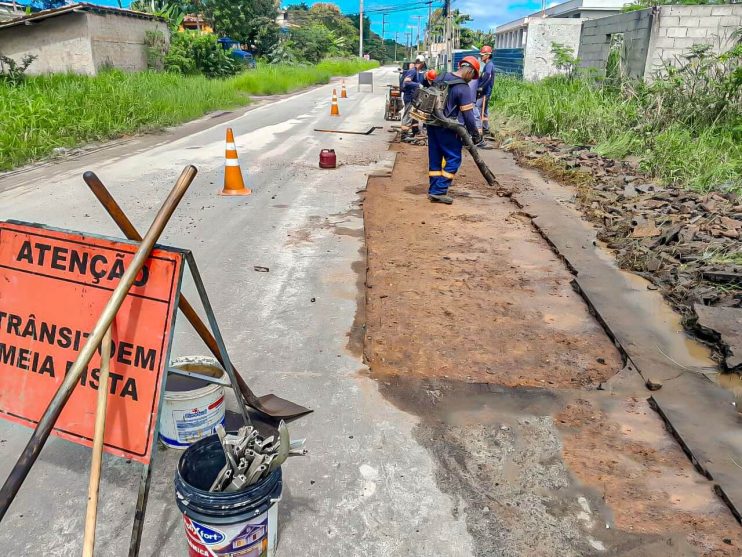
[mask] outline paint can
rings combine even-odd
[[[186,449],[191,444],[215,433],[216,426],[225,422],[225,411],[224,386],[208,382],[201,379],[170,373],[167,378],[165,393],[160,421],[160,440],[170,448]],[[224,370],[216,359],[204,356],[180,357],[173,361],[170,367],[217,378],[224,377]]]
[[[208,492],[209,488],[227,461],[219,439],[214,435],[197,442],[190,446],[180,458],[175,478],[176,502],[183,516],[190,557],[212,556],[225,557],[274,557],[278,533],[278,505],[282,492],[282,475],[280,467],[257,483],[239,491],[227,492]]]

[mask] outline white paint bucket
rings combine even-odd
[[[160,439],[167,447],[183,449],[215,432],[216,426],[224,423],[225,413],[224,386],[199,379],[172,373],[168,375],[160,423]],[[216,377],[224,377],[224,370],[216,359],[203,356],[188,356],[178,358],[171,363],[171,367],[185,371]]]

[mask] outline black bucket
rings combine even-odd
[[[193,444],[181,456],[175,478],[176,503],[183,514],[190,557],[199,557],[204,555],[272,557],[277,543],[277,504],[282,494],[282,476],[280,468],[259,482],[243,490],[234,492],[209,492],[208,490],[226,461],[218,436],[212,435]]]

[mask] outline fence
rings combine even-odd
[[[495,49],[493,53],[493,62],[496,74],[508,74],[523,78],[524,54],[524,48],[512,48],[510,49]]]

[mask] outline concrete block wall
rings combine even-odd
[[[552,43],[559,43],[570,49],[576,56],[580,42],[580,35],[584,18],[532,18],[529,23],[524,57],[523,78],[529,80],[537,80],[559,72],[554,65],[554,57],[552,53]]]
[[[583,23],[578,55],[581,61],[581,66],[595,70],[600,75],[604,74],[609,55],[612,35],[617,34],[623,34],[624,42],[623,58],[626,72],[630,75],[636,77],[643,77],[646,69],[646,63],[649,51],[652,26],[652,9],[647,9],[615,15],[604,18],[589,20]]]
[[[651,39],[649,49],[650,54],[645,68],[644,77],[650,80],[661,68],[664,61],[676,64],[683,62],[683,57],[694,44],[708,44],[717,52],[724,52],[733,46],[732,33],[742,26],[742,4],[730,4],[732,5],[661,6],[656,9],[653,18]]]
[[[93,58],[96,72],[106,67],[114,67],[128,71],[142,71],[147,69],[147,55],[145,43],[145,36],[147,31],[158,30],[164,34],[167,40],[169,33],[168,27],[164,22],[110,14],[103,14],[88,12],[87,14]]]
[[[49,73],[70,72],[93,75],[95,68],[88,30],[86,13],[71,13],[61,16],[47,19],[30,26],[16,26],[0,30],[0,53],[19,61],[27,54],[39,56],[26,71],[31,75]]]

